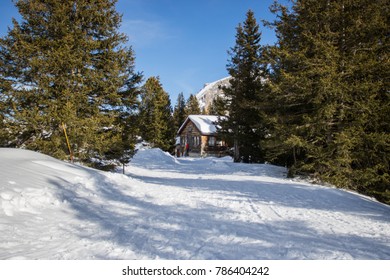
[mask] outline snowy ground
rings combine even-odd
[[[346,191],[285,179],[285,169],[269,165],[256,165],[234,164],[228,159],[208,158],[204,159],[174,158],[158,149],[140,150],[127,169],[127,175],[106,173],[62,162],[49,157],[29,151],[3,148],[0,152],[0,259],[386,259],[390,259],[390,207]]]

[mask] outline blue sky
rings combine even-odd
[[[182,91],[187,99],[190,94],[196,94],[205,83],[212,82],[227,76],[226,65],[229,57],[227,52],[235,43],[236,28],[239,23],[244,21],[246,13],[249,9],[253,10],[259,23],[261,19],[271,20],[275,16],[269,12],[269,7],[274,0],[119,0],[117,4],[117,10],[123,15],[121,31],[127,35],[136,55],[136,69],[143,72],[145,80],[151,76],[159,76],[164,89],[171,95],[172,106],[176,104],[177,95]],[[7,26],[11,26],[12,17],[18,18],[18,13],[11,0],[0,0],[0,36],[4,36],[7,31]],[[276,39],[273,31],[262,27],[262,44],[273,44]]]

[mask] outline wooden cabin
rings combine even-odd
[[[210,115],[189,115],[177,132],[180,139],[180,145],[185,155],[185,149],[187,142],[189,146],[189,156],[218,156],[218,157],[227,155],[227,147],[226,142],[217,135],[217,127],[216,123],[218,120],[218,116]]]

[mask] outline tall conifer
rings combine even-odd
[[[142,88],[140,110],[140,130],[142,136],[145,140],[150,142],[155,146],[167,151],[170,149],[173,144],[174,136],[174,125],[172,113],[171,102],[168,93],[165,92],[158,77],[150,77]]]
[[[191,94],[186,103],[186,109],[185,107],[186,116],[191,115],[197,115],[201,114],[201,111],[199,102],[195,95]]]
[[[314,175],[318,179],[332,183],[338,186],[356,189],[365,193],[370,193],[383,200],[389,201],[390,183],[389,167],[390,153],[389,130],[389,99],[386,82],[389,71],[389,62],[386,50],[389,46],[387,17],[386,12],[389,8],[389,1],[360,1],[300,0],[293,3],[291,10],[275,3],[274,8],[279,14],[279,20],[274,23],[279,41],[277,45],[270,50],[273,73],[271,83],[279,109],[276,114],[279,119],[279,129],[273,133],[283,140],[279,148],[286,153],[280,156],[285,158],[290,166],[291,173],[306,173]]]
[[[134,83],[139,81],[133,70],[134,58],[132,50],[123,46],[127,41],[126,36],[118,31],[122,19],[115,9],[116,0],[90,0],[68,1],[46,0],[18,0],[16,5],[22,18],[20,22],[13,20],[13,26],[5,37],[0,39],[1,76],[12,86],[2,93],[2,98],[11,105],[5,115],[9,133],[9,144],[19,147],[24,147],[36,150],[64,159],[68,153],[62,125],[66,126],[73,154],[80,160],[88,161],[92,158],[104,158],[123,131],[118,120],[120,108],[130,105],[128,97],[133,94]]]
[[[221,132],[234,143],[234,161],[253,162],[264,162],[264,153],[261,143],[267,132],[264,113],[265,87],[263,79],[266,73],[266,69],[263,64],[262,54],[263,50],[260,44],[261,36],[253,11],[249,10],[246,15],[246,19],[243,24],[240,23],[237,28],[236,39],[236,43],[229,53],[231,57],[227,69],[232,78],[230,81],[231,86],[224,88],[229,116],[221,121]]]
[[[207,109],[207,113],[210,115],[224,116],[228,114],[228,112],[226,108],[226,105],[225,98],[220,96],[216,96],[212,101],[212,102]]]
[[[185,120],[187,116],[186,115],[185,108],[186,104],[185,99],[183,93],[180,93],[178,96],[176,106],[175,104],[173,115],[175,128],[175,132],[179,131],[178,130]]]

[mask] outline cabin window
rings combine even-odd
[[[216,138],[214,136],[210,136],[208,140],[208,145],[211,146],[215,146],[216,142]]]
[[[200,140],[199,136],[193,136],[192,139],[192,145],[195,147],[199,146],[200,142]]]

